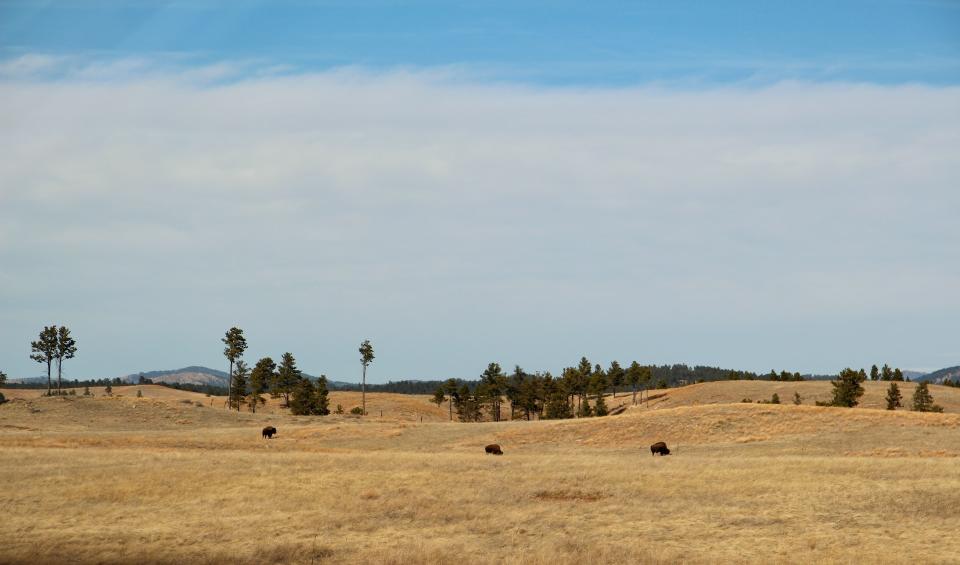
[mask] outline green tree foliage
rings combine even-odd
[[[317,415],[324,416],[330,413],[329,408],[327,379],[322,374],[314,385],[309,379],[303,378],[299,380],[294,388],[290,402],[291,413],[295,415]],[[362,413],[362,407],[359,412]]]
[[[929,390],[927,382],[919,382],[916,387],[912,399],[912,410],[920,412],[941,412],[944,410],[938,405],[934,404],[934,400]]]
[[[880,373],[878,368],[876,364],[875,364],[871,366],[870,375],[870,380],[873,381],[878,381],[880,378]]]
[[[367,368],[375,358],[373,346],[371,344],[369,339],[365,339],[361,344],[359,348],[359,353],[361,354],[362,374],[362,381],[361,385],[362,389],[362,413],[366,416],[365,401],[365,396],[366,386],[365,377]]]
[[[91,392],[89,386],[85,386],[83,395],[86,396],[91,396]]]
[[[448,406],[449,420],[452,421],[453,409],[456,397],[458,393],[458,388],[457,381],[451,378],[444,382],[443,387],[446,395],[450,397],[450,401]]]
[[[902,372],[900,368],[896,368],[893,373],[892,380],[895,381],[902,382],[904,381],[904,377]]]
[[[861,383],[867,378],[863,370],[858,371],[848,368],[842,370],[836,379],[831,382],[833,389],[833,398],[829,405],[835,406],[854,407],[859,403],[859,398],[863,395],[864,391]]]
[[[112,394],[113,390],[111,385],[109,384],[107,384],[104,391],[107,396],[112,396]]]
[[[603,394],[601,393],[597,398],[594,409],[594,415],[599,417],[608,415],[609,413]]]
[[[442,403],[446,400],[446,396],[445,389],[441,386],[434,391],[433,398],[430,400],[436,404],[437,404],[438,408],[442,406]]]
[[[274,388],[277,392],[284,400],[284,406],[290,406],[290,398],[294,388],[296,387],[302,377],[302,372],[297,368],[295,358],[290,352],[285,352],[282,357],[280,365],[277,371]]]
[[[0,371],[0,387],[2,387],[6,384],[7,376],[3,371]]]
[[[229,362],[229,379],[228,388],[230,392],[230,404],[232,407],[234,399],[233,392],[236,388],[233,383],[234,377],[234,365],[242,356],[247,347],[247,343],[243,334],[243,330],[237,327],[232,327],[226,332],[222,341],[225,346],[223,353]],[[237,405],[239,411],[239,402]]]
[[[231,379],[229,399],[229,406],[240,411],[242,404],[246,402],[247,388],[247,382],[250,374],[247,364],[242,360],[238,359],[235,364],[233,378]]]
[[[475,394],[481,405],[489,407],[490,413],[493,421],[497,422],[501,420],[501,410],[502,398],[506,390],[507,380],[506,376],[498,363],[491,362],[481,376],[481,381]]]
[[[460,421],[465,422],[476,422],[482,419],[481,401],[475,393],[470,390],[468,386],[464,383],[458,390],[456,397],[456,410]]]
[[[890,368],[888,364],[884,364],[881,370],[881,381],[891,381],[893,377],[893,372],[891,368]]]
[[[885,397],[887,410],[894,410],[902,406],[902,394],[896,382],[891,382],[889,386]]]
[[[256,413],[256,409],[259,404],[264,404],[265,400],[260,395],[270,387],[272,393],[275,385],[276,377],[276,363],[269,357],[264,357],[259,360],[251,371],[248,388],[248,404],[252,412]]]
[[[609,383],[613,390],[613,398],[616,398],[617,391],[619,387],[622,387],[626,379],[626,375],[625,371],[616,360],[612,360],[606,373]]]
[[[77,351],[76,341],[72,336],[69,329],[65,326],[60,326],[57,330],[57,338],[56,357],[58,369],[58,387],[57,385],[58,394],[62,394],[62,364],[65,359],[73,359]]]
[[[633,361],[626,371],[626,382],[631,386],[633,397],[633,403],[636,404],[636,396],[639,386],[646,383],[649,378],[649,368],[643,367],[636,361]]]
[[[45,326],[39,335],[39,339],[31,342],[31,348],[32,352],[30,358],[35,361],[42,364],[46,364],[47,374],[47,395],[52,394],[51,366],[57,354],[58,338],[57,326],[52,326]]]

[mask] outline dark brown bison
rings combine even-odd
[[[662,456],[671,454],[666,444],[666,443],[661,441],[653,444],[650,446],[651,454],[654,455],[658,454]]]
[[[485,451],[487,454],[502,455],[503,453],[500,446],[497,444],[490,444],[485,447]]]
[[[268,426],[262,429],[262,437],[268,439],[272,439],[273,435],[277,434],[276,428],[272,426]]]

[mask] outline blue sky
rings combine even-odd
[[[66,366],[68,377],[109,376],[196,364],[224,367],[219,339],[232,324],[246,329],[250,359],[292,351],[307,371],[344,380],[359,378],[358,344],[370,337],[378,352],[371,379],[474,377],[491,361],[556,372],[585,355],[597,362],[683,363],[823,373],[884,362],[910,369],[960,365],[960,231],[956,227],[960,196],[960,2],[623,3],[163,2],[0,2],[0,369],[15,377],[39,375],[41,367],[28,359],[30,342],[45,323],[68,324],[79,338],[80,354]]]
[[[905,0],[777,2],[311,2],[103,1],[41,2],[9,0],[0,2],[0,42],[8,57],[19,53],[86,54],[103,57],[139,55],[182,55],[198,60],[261,59],[310,70],[350,65],[378,68],[401,66],[468,66],[510,80],[568,84],[623,84],[658,80],[681,81],[714,81],[794,79],[953,83],[960,79],[960,2],[930,0]]]

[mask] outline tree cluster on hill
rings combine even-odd
[[[870,373],[870,381],[895,381],[902,382],[905,380],[902,372],[900,368],[891,369],[888,364],[884,364],[880,370],[875,363],[871,368]]]
[[[68,327],[52,325],[46,327],[40,332],[38,340],[31,342],[31,359],[46,366],[47,374],[47,396],[52,395],[52,385],[51,370],[54,360],[57,365],[57,395],[63,394],[62,383],[62,366],[64,360],[73,358],[77,351],[76,341],[73,337]]]

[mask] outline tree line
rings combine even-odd
[[[816,402],[822,406],[855,407],[864,393],[863,383],[867,378],[866,372],[862,369],[858,370],[847,368],[840,372],[836,379],[831,383],[833,396],[830,402]],[[895,410],[901,407],[903,398],[899,387],[898,382],[904,382],[903,374],[898,370],[887,373],[890,378],[872,378],[877,368],[875,364],[871,370],[871,379],[891,381],[885,396],[886,410]],[[911,401],[911,410],[919,412],[943,412],[943,408],[939,405],[935,404],[927,382],[920,382],[916,385]]]
[[[321,375],[313,381],[298,368],[293,354],[289,352],[283,353],[279,365],[270,357],[262,357],[251,370],[241,357],[248,347],[242,329],[232,326],[221,340],[225,346],[223,352],[229,363],[228,405],[239,411],[244,404],[253,412],[266,401],[262,395],[268,394],[275,399],[282,399],[283,406],[290,408],[294,415],[326,415],[330,413],[328,397],[329,390],[327,376]],[[362,396],[361,414],[365,414],[365,380],[367,369],[374,359],[374,350],[369,340],[364,340],[360,347],[362,374],[361,386]]]

